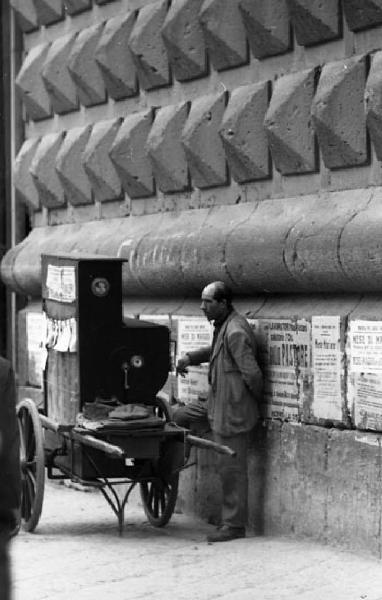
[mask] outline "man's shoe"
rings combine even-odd
[[[231,540],[245,537],[245,528],[234,528],[224,525],[215,532],[207,536],[207,542],[211,543],[216,542],[230,541]]]

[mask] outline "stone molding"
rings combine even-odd
[[[366,78],[366,61],[364,56],[356,56],[347,59],[326,64],[322,70],[317,89],[312,105],[312,115],[314,128],[317,135],[323,162],[328,169],[333,169],[360,165],[365,164],[368,159],[368,154],[364,97]]]
[[[68,131],[57,154],[55,167],[62,186],[67,199],[68,203],[74,206],[90,204],[94,202],[90,181],[87,175],[82,162],[82,156],[88,142],[91,132],[92,126],[88,125],[83,127],[74,128]]]
[[[179,81],[186,81],[206,75],[208,71],[207,54],[203,33],[198,17],[203,0],[174,0],[171,5],[163,25],[161,33],[163,38],[174,77]]]
[[[186,190],[190,187],[189,172],[185,152],[180,140],[183,128],[187,119],[189,108],[189,103],[184,102],[174,106],[170,105],[157,110],[145,147],[152,165],[153,172],[157,186],[162,192],[167,193]]]
[[[105,83],[109,96],[115,100],[119,100],[128,97],[135,96],[138,92],[138,85],[137,74],[132,54],[128,43],[136,18],[136,13],[132,11],[126,14],[123,18],[117,16],[107,21],[95,52],[95,57]]]
[[[340,6],[338,0],[287,0],[290,19],[298,44],[305,46],[309,46],[337,39],[341,37],[341,18]]]
[[[51,44],[42,68],[41,76],[49,96],[53,112],[60,114],[64,114],[78,109],[78,99],[77,90],[68,70],[68,57],[75,41],[76,34],[69,34],[60,37]]]
[[[311,107],[315,92],[315,69],[309,69],[283,76],[276,80],[274,86],[270,104],[264,119],[264,124],[275,168],[284,175],[312,172],[317,168],[317,162],[314,131],[311,116]]]
[[[30,166],[30,171],[35,185],[38,191],[42,206],[49,208],[55,208],[64,206],[66,202],[65,196],[55,168],[56,158],[63,140],[64,132],[46,134],[42,137],[36,151]]]
[[[168,6],[168,0],[162,0],[159,2],[150,4],[144,7],[139,11],[138,16],[129,39],[129,44],[136,66],[141,87],[145,90],[149,90],[159,87],[169,85],[171,77],[168,58],[165,45],[161,35],[161,31],[167,14]]]
[[[81,155],[81,159],[83,167],[89,179],[96,199],[100,202],[108,201],[120,198],[122,193],[122,186],[113,164],[110,158],[109,153],[121,125],[122,118],[100,121],[93,125],[88,141]]]
[[[50,99],[49,95],[43,83],[41,75],[50,47],[50,42],[44,42],[32,48],[27,54],[15,82],[15,86],[16,90],[20,95],[25,107],[27,114],[31,119],[36,121],[49,118],[52,113]]]
[[[146,151],[145,146],[151,127],[153,118],[153,111],[149,110],[127,116],[123,121],[112,145],[110,149],[110,158],[114,166],[126,193],[132,198],[140,198],[152,196],[155,190],[151,163]]]
[[[40,296],[40,253],[73,253],[100,254],[129,259],[124,274],[125,295],[138,296],[180,296],[198,290],[210,280],[221,279],[230,284],[236,293],[323,293],[377,293],[382,287],[382,254],[379,241],[382,224],[382,187],[363,190],[348,190],[320,195],[300,196],[203,209],[162,213],[35,228],[19,245],[8,251],[2,262],[1,271],[4,282],[13,289],[25,295]],[[43,171],[45,179],[40,182],[50,190],[50,201],[55,188],[42,164],[35,169],[38,178]],[[48,149],[58,145],[59,139],[45,140],[41,161],[47,160]]]
[[[71,51],[68,58],[68,70],[76,86],[80,102],[83,106],[88,107],[106,102],[106,91],[104,81],[96,61],[95,53],[104,27],[104,23],[100,23],[86,28],[80,31],[75,40]]]

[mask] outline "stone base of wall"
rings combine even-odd
[[[249,530],[257,535],[290,535],[298,537],[305,537],[352,551],[381,558],[382,477],[381,472],[381,435],[367,432],[332,429],[284,422],[268,421],[258,426],[254,432],[248,460],[249,480]],[[182,472],[178,504],[178,509],[185,513],[194,514],[213,524],[219,522],[220,491],[214,453],[203,450],[193,450],[197,465]]]

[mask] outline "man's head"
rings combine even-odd
[[[219,281],[216,281],[209,284],[203,289],[201,297],[201,309],[209,321],[224,319],[232,309],[232,298],[233,296],[231,288],[223,282]]]

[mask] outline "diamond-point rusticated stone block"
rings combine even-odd
[[[317,164],[314,131],[311,121],[311,106],[315,90],[315,68],[283,76],[276,80],[268,110],[265,117],[264,123],[272,156],[276,169],[284,175],[312,172],[317,168]]]
[[[286,53],[291,47],[291,41],[289,17],[286,0],[239,0],[239,7],[247,34],[250,47],[255,58],[262,59],[271,56]]]
[[[38,191],[40,199],[42,205],[48,208],[56,208],[64,206],[66,203],[63,189],[60,182],[55,168],[56,158],[65,134],[63,132],[46,134],[42,137],[36,151],[30,167],[30,171],[35,185]]]
[[[136,19],[136,12],[130,12],[122,17],[119,15],[108,20],[105,25],[103,32],[97,47],[95,56],[107,89],[110,96],[115,100],[133,96],[138,93],[138,82],[136,69],[128,41]]]
[[[287,0],[290,15],[290,19],[294,29],[297,41],[301,45],[308,46],[339,38],[341,35],[341,14],[338,0]]]
[[[78,127],[68,130],[57,155],[56,160],[56,170],[68,202],[73,206],[90,204],[93,202],[91,185],[82,164],[82,155],[85,149],[89,139],[92,127],[90,124],[83,127]]]
[[[182,133],[182,141],[185,151],[193,184],[199,188],[207,188],[227,184],[228,176],[226,160],[222,141],[219,135],[219,130],[226,104],[227,94],[225,92],[215,95],[207,95],[193,101],[189,115]]]
[[[372,143],[378,160],[382,162],[382,51],[378,51],[372,58],[370,69],[367,80],[365,90],[365,101],[366,121]]]
[[[14,12],[16,19],[16,21],[21,30],[26,33],[27,33],[39,28],[37,17],[37,14],[35,6],[32,2],[25,2],[25,0],[11,0],[10,4]]]
[[[263,121],[267,110],[270,91],[270,82],[267,81],[235,88],[232,92],[224,115],[220,132],[232,177],[239,183],[243,183],[266,178],[270,176],[270,164],[268,143]]]
[[[366,117],[364,107],[364,92],[366,73],[366,62],[364,56],[356,56],[347,59],[326,64],[322,70],[312,108],[313,122],[325,166],[330,169],[342,168],[364,164],[368,159],[366,124]]]
[[[68,68],[71,76],[77,88],[79,99],[81,104],[87,107],[103,103],[106,101],[106,91],[103,79],[100,71],[95,59],[95,52],[103,30],[104,23],[99,23],[80,31],[74,43],[68,59]]]
[[[343,0],[343,9],[348,26],[351,31],[358,31],[372,27],[377,26],[382,24],[382,0]]]
[[[180,141],[181,134],[187,118],[189,109],[189,102],[184,102],[174,106],[166,106],[158,110],[147,140],[146,147],[151,162],[156,183],[158,188],[163,192],[168,193],[186,190],[189,188],[189,179],[188,166],[184,150]]]
[[[92,4],[92,0],[63,0],[63,2],[65,9],[69,15],[74,15],[82,12],[91,8]]]
[[[103,202],[114,200],[120,198],[122,194],[122,187],[116,171],[110,159],[109,154],[111,148],[121,124],[122,119],[118,118],[95,123],[85,149],[82,155],[83,166],[91,184],[95,196],[98,201]]]
[[[58,114],[64,114],[78,109],[78,102],[77,89],[69,73],[67,66],[67,60],[77,34],[69,34],[56,39],[52,44],[46,57],[41,74],[44,84],[50,98],[53,111]]]
[[[168,0],[162,0],[158,2],[149,4],[145,6],[139,11],[138,16],[129,39],[129,43],[137,69],[141,87],[146,90],[169,85],[171,79],[168,58],[161,32],[166,16],[168,8]]]
[[[124,189],[130,198],[141,198],[153,196],[155,189],[151,163],[147,154],[145,145],[152,125],[153,117],[153,111],[151,110],[132,114],[125,118],[121,126],[110,151],[110,157],[116,169]]]
[[[28,53],[17,76],[15,83],[16,89],[21,95],[26,110],[29,117],[33,120],[40,120],[51,117],[52,111],[49,96],[43,84],[41,77],[42,70],[50,47],[50,42],[46,42],[33,47]]]
[[[49,25],[61,20],[64,18],[64,8],[61,0],[31,0],[35,6],[37,15],[38,23],[41,25]]]
[[[36,150],[40,142],[40,138],[32,138],[25,140],[16,157],[13,170],[14,185],[16,190],[16,195],[17,199],[26,204],[34,210],[39,210],[40,206],[40,199],[31,174],[30,169],[31,164],[35,155]]]
[[[167,51],[174,77],[179,81],[185,81],[204,76],[208,69],[206,48],[203,33],[198,18],[199,12],[204,0],[174,0],[167,14],[162,30],[162,35]]]
[[[238,0],[204,0],[199,14],[199,18],[204,35],[210,59],[213,66],[218,71],[240,66],[248,62],[248,51],[246,35],[243,23],[239,11]]]

